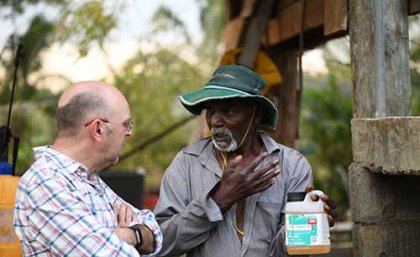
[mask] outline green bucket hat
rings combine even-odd
[[[204,108],[204,103],[211,100],[218,100],[234,98],[245,98],[253,102],[262,107],[263,111],[263,115],[261,125],[267,125],[274,129],[276,128],[278,117],[278,112],[276,106],[267,98],[262,94],[261,90],[265,85],[265,81],[256,73],[244,66],[236,65],[225,65],[218,68],[213,74],[210,80],[206,83],[202,89],[188,93],[179,96],[181,102],[188,111],[198,116]]]

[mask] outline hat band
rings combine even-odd
[[[252,96],[252,95],[246,92],[239,90],[231,88],[221,87],[222,86],[207,85],[209,86],[205,86],[204,89],[219,89],[232,91],[247,95]]]

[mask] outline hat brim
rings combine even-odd
[[[262,107],[263,111],[263,116],[261,121],[261,125],[267,125],[274,129],[276,128],[277,124],[278,116],[278,112],[276,107],[269,99],[262,95],[252,95],[248,93],[238,90],[215,86],[207,85],[206,87],[200,90],[195,91],[179,96],[179,98],[184,107],[190,112],[196,115],[199,115],[205,107],[204,103],[213,100],[220,100],[234,98],[245,98],[257,104]]]

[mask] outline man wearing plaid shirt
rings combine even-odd
[[[17,190],[14,223],[15,231],[20,239],[23,256],[150,256],[158,253],[162,245],[162,235],[153,213],[148,210],[139,210],[125,202],[110,189],[98,176],[98,171],[118,161],[118,153],[122,144],[132,133],[132,125],[128,103],[120,91],[113,86],[99,82],[90,81],[77,83],[64,92],[58,103],[57,116],[58,135],[53,145],[35,148],[36,161],[22,177]]]

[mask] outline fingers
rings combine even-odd
[[[276,168],[276,167],[279,162],[277,159],[276,159],[265,165],[259,169],[250,174],[253,180],[254,179],[262,178],[270,174],[272,174],[272,172],[277,170],[280,171],[280,169]],[[277,173],[276,175],[278,175]]]
[[[256,193],[264,191],[273,185],[276,181],[275,177],[279,175],[281,172],[281,170],[275,166],[278,162],[278,161],[270,164],[260,170],[255,172],[254,178],[251,178],[252,188],[253,193]],[[268,171],[266,169],[270,167],[271,167]]]
[[[133,213],[131,208],[127,205],[126,212],[125,221],[127,225],[128,227],[129,225],[133,219]]]
[[[335,202],[326,195],[322,195],[320,198],[326,203],[324,206],[324,210],[328,215],[328,219],[329,225],[330,227],[334,226],[335,222],[335,220],[337,217],[338,216],[336,212],[335,211],[336,206]]]
[[[326,216],[328,217],[328,222],[330,227],[333,227],[335,224],[335,218],[331,215]]]
[[[256,158],[246,167],[240,171],[244,174],[248,174],[248,173],[253,171],[259,164],[268,154],[267,152],[263,152]]]
[[[233,160],[229,161],[225,170],[225,172],[233,172],[237,169],[236,168],[238,165],[242,160],[242,155],[238,155],[240,156],[236,156]]]
[[[116,212],[117,220],[120,228],[121,227],[128,227],[129,225],[133,220],[133,213],[131,207],[127,204],[123,203],[114,208]]]
[[[262,164],[263,160],[268,161],[269,158],[265,159],[268,155],[268,153],[264,152],[254,158],[246,167],[243,162],[242,156],[238,156],[228,163],[228,168],[225,170],[221,179],[220,185],[214,192],[213,197],[217,199],[217,203],[221,206],[225,202],[232,203],[243,199],[248,196],[265,190],[273,185],[276,181],[275,177],[280,174],[280,169],[277,167],[279,162],[277,159],[273,160],[270,158],[269,162]],[[223,195],[223,199],[218,197]]]
[[[328,195],[325,194],[320,196],[321,200],[323,200],[330,208],[334,210],[336,207],[335,201],[331,199],[330,199]]]
[[[264,165],[260,169],[255,169],[264,159],[269,153],[262,153],[249,165],[240,172],[246,178],[245,181],[250,194],[253,194],[264,191],[270,187],[276,182],[275,177],[280,174],[281,170],[277,167],[279,162],[278,159],[271,160],[270,162]]]
[[[231,162],[231,165],[235,167],[242,161],[242,155],[238,155],[240,156],[236,156]]]
[[[117,204],[112,204],[112,208],[114,211],[115,215],[117,218],[118,221],[119,209],[119,205]]]
[[[305,192],[307,193],[313,190],[314,190],[314,189],[313,185],[309,185],[305,188]]]
[[[269,182],[261,183],[260,183],[254,187],[253,192],[254,193],[262,192],[266,190],[272,186],[273,185],[274,185],[276,180],[275,179],[271,179]]]
[[[335,222],[335,220],[338,216],[336,212],[335,213],[336,205],[335,201],[331,199],[328,195],[325,194],[321,195],[314,194],[312,195],[311,196],[311,200],[316,201],[318,201],[320,199],[325,203],[324,208],[324,210],[327,214],[329,225],[330,227],[334,226]],[[305,192],[309,193],[310,191],[314,190],[314,186],[310,185],[306,187]]]

